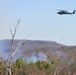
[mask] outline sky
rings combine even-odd
[[[14,25],[16,25],[16,21],[21,18],[21,22],[20,23],[16,34],[15,39],[21,39],[38,40],[42,40],[53,41],[67,45],[76,45],[76,14],[72,15],[63,15],[61,16],[56,13],[61,9],[62,10],[66,10],[70,12],[73,12],[74,9],[76,9],[76,0],[0,0],[0,38],[1,40],[6,39],[11,39],[10,28],[10,26],[13,32],[14,30]],[[27,36],[30,35],[29,37]]]

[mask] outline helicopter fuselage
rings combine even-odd
[[[75,10],[72,12],[68,12],[63,10],[56,13],[61,15],[66,14],[71,14],[69,15],[75,14]]]

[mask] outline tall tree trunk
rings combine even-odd
[[[11,68],[7,68],[6,73],[5,75],[12,75],[11,72]]]

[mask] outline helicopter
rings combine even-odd
[[[75,14],[76,10],[72,11],[74,12],[69,12],[65,10],[60,10],[60,11],[56,13],[62,15],[64,14],[69,15]]]

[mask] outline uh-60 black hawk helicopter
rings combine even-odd
[[[72,11],[74,12],[70,12],[63,10],[60,10],[60,11],[56,13],[62,15],[64,14],[69,15],[75,14],[76,10]]]

